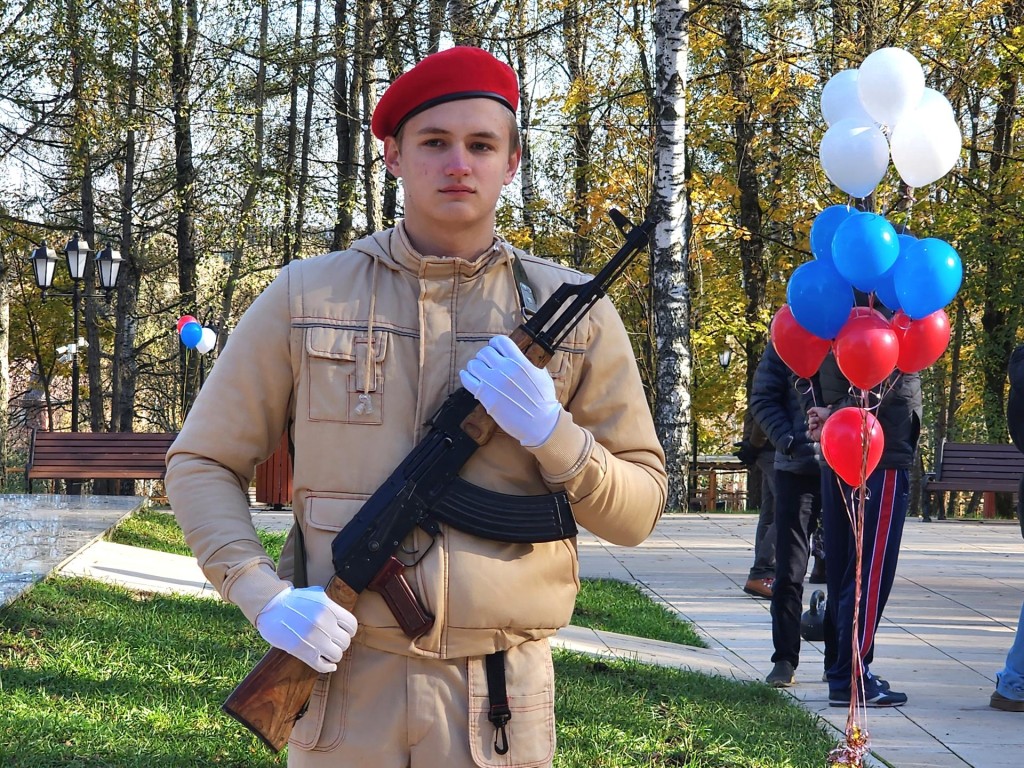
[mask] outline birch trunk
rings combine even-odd
[[[692,434],[695,415],[692,408],[693,370],[690,343],[690,317],[691,295],[687,269],[689,232],[688,193],[685,178],[685,98],[688,46],[688,0],[657,0],[654,13],[655,47],[655,116],[654,180],[651,212],[658,222],[652,241],[652,288],[658,356],[654,416],[659,437],[665,449],[669,481],[667,511],[686,511],[689,488],[687,464],[697,454]]]

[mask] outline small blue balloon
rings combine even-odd
[[[832,245],[834,234],[841,223],[859,211],[847,205],[833,205],[826,208],[815,217],[810,232],[810,244],[812,253],[817,259],[832,262]]]
[[[203,328],[198,322],[191,321],[182,326],[180,333],[181,342],[189,349],[194,349],[198,345],[202,338]]]
[[[856,288],[866,293],[873,291],[879,280],[894,264],[899,254],[899,244],[896,231],[884,217],[874,213],[860,212],[844,220],[837,229],[832,242],[833,261],[838,272]]]
[[[906,258],[901,258],[894,276],[894,287],[903,311],[912,319],[920,319],[946,306],[955,296],[962,282],[963,270],[959,255],[951,245],[939,238],[926,238],[918,241],[909,249]]]
[[[806,330],[822,339],[834,339],[847,320],[854,303],[853,291],[850,285],[829,262],[815,260],[801,265],[792,273],[787,286],[787,300],[794,319]]]
[[[907,234],[899,234],[898,239],[900,250],[900,254],[894,264],[879,280],[875,288],[876,297],[888,308],[894,312],[902,308],[895,290],[894,278],[896,270],[901,260],[907,257],[910,248],[917,243],[917,238]]]

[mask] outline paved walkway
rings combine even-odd
[[[875,756],[897,768],[1017,768],[1024,753],[1024,714],[998,712],[988,707],[988,699],[1012,639],[1024,594],[1024,546],[1017,523],[922,522],[915,518],[907,521],[897,580],[877,639],[874,669],[909,696],[909,704],[899,709],[869,710],[867,723]],[[615,547],[584,533],[579,538],[581,575],[638,582],[652,597],[695,624],[711,648],[695,649],[571,627],[558,634],[555,643],[580,650],[624,656],[747,680],[762,680],[772,664],[768,603],[741,592],[751,562],[756,516],[740,514],[690,514],[666,516],[646,543],[638,548]],[[69,563],[63,572],[101,578],[143,589],[163,589],[209,595],[213,593],[191,558],[164,556],[98,541]],[[797,687],[786,690],[804,706],[842,730],[847,710],[827,706],[827,687],[822,681],[822,648],[810,642],[804,646]],[[289,514],[255,513],[258,526],[275,529],[288,524]]]

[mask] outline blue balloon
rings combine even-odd
[[[899,244],[896,231],[884,217],[873,213],[860,212],[844,220],[837,229],[832,242],[833,261],[838,272],[856,288],[866,293],[873,291],[880,279],[894,264],[899,254]]]
[[[899,234],[898,239],[900,250],[900,254],[894,264],[879,280],[875,288],[876,297],[888,308],[894,312],[902,308],[895,290],[894,277],[900,261],[906,257],[909,250],[917,241],[916,237],[906,234]]]
[[[198,322],[190,321],[183,325],[180,332],[181,341],[188,349],[194,349],[198,345],[202,338],[203,328]]]
[[[815,217],[810,232],[810,244],[812,253],[817,259],[832,262],[832,244],[834,235],[840,224],[853,214],[857,213],[856,209],[846,205],[833,205],[826,208]]]
[[[792,273],[787,286],[787,301],[794,318],[805,330],[823,339],[834,339],[845,323],[854,304],[853,290],[849,284],[829,262],[815,260],[801,265]]]
[[[904,258],[900,259],[894,275],[894,287],[903,310],[911,319],[919,319],[927,316],[948,304],[955,296],[962,282],[963,270],[959,255],[951,245],[939,238],[925,238],[916,242]]]

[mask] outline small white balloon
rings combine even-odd
[[[870,125],[875,122],[864,108],[860,101],[857,84],[859,75],[857,69],[849,69],[838,72],[830,78],[823,89],[821,97],[821,111],[827,125],[831,126],[842,119],[854,119],[865,125]]]
[[[865,197],[872,192],[885,175],[889,160],[889,147],[883,132],[875,125],[864,126],[852,118],[836,122],[825,134],[819,148],[819,157],[824,171],[832,183],[853,197]]]
[[[902,118],[917,107],[923,95],[925,78],[921,65],[913,55],[901,48],[882,48],[868,55],[859,68],[858,89],[860,100],[867,112],[878,122],[891,128],[898,124]]]
[[[196,345],[195,349],[201,354],[205,354],[214,349],[217,339],[216,333],[210,328],[204,326],[200,340]]]
[[[917,111],[900,122],[893,130],[890,139],[893,164],[903,181],[911,187],[921,187],[936,181],[946,175],[954,166],[959,158],[962,145],[962,136],[958,124],[951,118],[936,118],[932,111]]]

